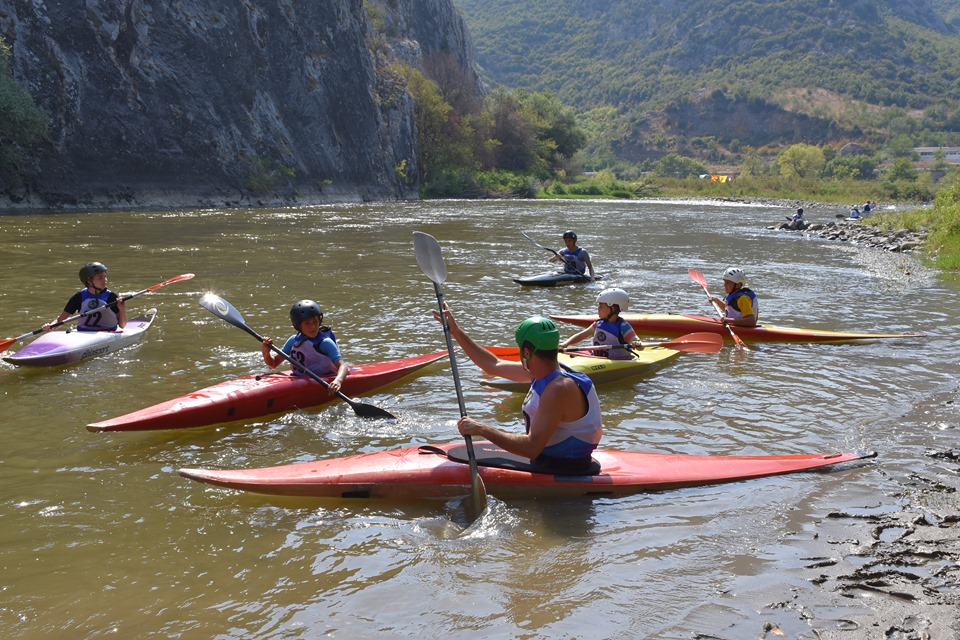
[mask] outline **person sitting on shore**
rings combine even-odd
[[[795,213],[790,220],[788,227],[791,230],[803,230],[806,226],[806,221],[804,216],[804,212],[803,208],[798,208]]]

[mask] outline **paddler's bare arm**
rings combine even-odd
[[[532,382],[532,377],[519,362],[514,362],[500,359],[488,350],[474,341],[467,333],[460,329],[453,314],[448,305],[444,302],[444,312],[451,335],[458,343],[469,358],[480,368],[487,373],[519,382]],[[434,310],[433,315],[436,320],[442,323],[439,311]]]
[[[566,378],[556,378],[548,384],[544,390],[538,412],[528,432],[522,433],[504,431],[492,426],[479,422],[468,416],[462,417],[458,422],[458,428],[461,434],[475,436],[486,439],[509,452],[532,459],[540,455],[561,421],[573,421],[585,415],[587,410],[587,401],[575,382]]]

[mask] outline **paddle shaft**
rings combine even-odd
[[[723,340],[718,334],[709,332],[694,332],[682,336],[674,340],[654,343],[647,343],[651,346],[685,352],[710,353],[717,353],[722,350]],[[617,345],[589,345],[561,348],[560,352],[575,353],[579,351],[590,351],[620,348],[631,350],[630,344],[621,344]],[[519,348],[509,347],[485,347],[497,356],[507,358],[519,355]]]
[[[718,315],[723,325],[728,331],[737,347],[743,350],[749,350],[749,348],[735,332],[729,324],[723,322],[724,314],[718,303],[713,300],[709,292],[706,280],[702,273],[695,269],[689,268],[688,272],[690,276],[695,282],[701,286]]]
[[[451,332],[446,316],[442,284],[446,279],[446,268],[439,244],[433,236],[420,232],[414,232],[414,248],[418,264],[423,272],[433,283],[438,305],[458,401],[458,405],[461,418],[467,415]],[[474,521],[486,508],[487,501],[485,485],[479,475],[478,466],[472,436],[463,435],[467,451],[471,480],[471,499],[472,513],[468,514]]]
[[[722,348],[722,339],[713,333],[703,332],[694,332],[670,341],[650,343],[647,345],[679,351],[713,353],[719,352]],[[617,345],[597,345],[573,346],[559,349],[563,352],[572,352],[590,350],[624,349],[634,351],[630,344],[619,344]]]
[[[139,291],[121,297],[117,300],[125,302],[140,295],[151,292],[161,287],[181,281],[192,279],[195,275],[190,273],[179,275],[157,284]],[[43,327],[14,338],[0,341],[0,351],[4,350],[13,343],[44,332]],[[72,316],[61,321],[50,324],[50,329],[56,328],[97,312],[100,308],[95,308]]]
[[[534,240],[524,232],[520,233],[529,241],[539,248],[545,250],[554,254],[554,255],[562,260],[560,253],[553,249],[540,244]]]

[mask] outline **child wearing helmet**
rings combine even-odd
[[[457,425],[461,434],[485,438],[508,452],[528,458],[537,470],[547,473],[581,474],[594,472],[591,457],[602,436],[602,424],[599,400],[592,381],[584,373],[561,371],[558,361],[559,332],[551,319],[537,316],[526,319],[516,328],[515,337],[520,353],[520,362],[501,359],[475,341],[459,327],[450,308],[445,303],[444,313],[451,335],[475,364],[489,374],[531,384],[522,408],[525,425],[525,433],[508,432],[479,422],[468,416],[462,416]],[[440,313],[434,310],[434,317],[441,323]]]
[[[722,276],[726,296],[723,300],[714,296],[710,297],[711,302],[716,303],[725,315],[722,319],[723,323],[735,326],[750,327],[756,326],[758,321],[758,303],[756,295],[753,291],[745,286],[746,275],[742,269],[732,267],[725,270]]]
[[[589,278],[594,281],[595,277],[594,268],[588,252],[583,248],[577,246],[577,234],[571,230],[566,230],[563,235],[563,239],[566,246],[549,259],[550,262],[564,261],[564,273],[583,275],[589,270]]]
[[[127,320],[124,300],[108,289],[107,267],[101,262],[91,262],[84,265],[79,272],[79,278],[84,288],[78,291],[69,299],[60,315],[53,322],[42,325],[43,331],[49,331],[52,325],[77,314],[98,310],[78,318],[77,329],[81,331],[118,331],[125,327]]]
[[[593,335],[593,345],[597,346],[608,345],[614,348],[626,344],[635,349],[641,350],[643,346],[630,323],[620,317],[620,313],[628,310],[629,298],[626,292],[619,288],[609,288],[602,291],[596,299],[598,307],[598,319],[588,327],[562,342],[559,346],[566,347],[576,344]],[[621,347],[594,351],[597,355],[611,359],[629,359],[633,357],[627,348]]]
[[[281,351],[295,359],[302,367],[294,367],[294,375],[306,375],[304,368],[319,376],[335,375],[329,383],[329,394],[333,395],[340,391],[344,379],[349,372],[348,364],[343,360],[333,332],[329,327],[322,325],[323,313],[318,303],[312,300],[304,299],[294,304],[290,311],[291,323],[297,332],[286,341]],[[272,339],[265,336],[262,345],[262,355],[265,362],[270,368],[275,368],[285,361],[283,357],[275,354],[271,349]]]

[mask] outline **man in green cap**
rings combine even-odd
[[[590,472],[592,452],[596,449],[602,434],[600,403],[592,381],[586,375],[561,370],[558,361],[559,332],[550,318],[535,316],[523,321],[515,331],[516,342],[520,350],[520,362],[501,359],[477,343],[459,327],[451,310],[445,305],[444,313],[452,336],[475,364],[489,374],[531,384],[522,407],[526,428],[523,434],[505,431],[479,422],[468,416],[461,417],[458,427],[461,434],[484,438],[508,452],[530,459],[533,464],[547,472],[573,474]],[[439,312],[434,310],[434,317],[440,322]]]

